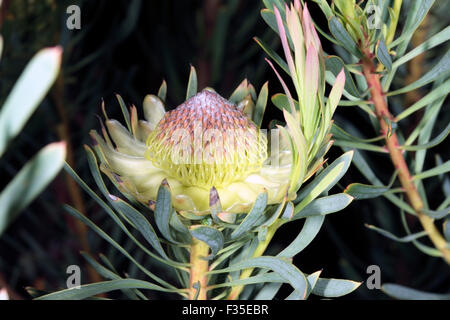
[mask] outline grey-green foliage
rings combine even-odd
[[[398,208],[402,218],[404,235],[395,235],[390,231],[371,225],[366,225],[369,229],[396,242],[411,244],[423,253],[435,257],[443,257],[440,251],[422,242],[427,233],[423,231],[411,233],[405,218],[405,213],[416,216],[417,212],[403,198],[401,186],[395,178],[394,168],[389,172],[385,166],[379,166],[370,162],[371,152],[387,153],[383,139],[379,139],[380,127],[367,89],[368,85],[362,71],[360,60],[365,49],[369,49],[374,55],[370,58],[376,64],[389,109],[393,116],[393,120],[387,120],[391,131],[397,134],[412,176],[424,205],[423,213],[436,220],[440,220],[437,225],[444,227],[438,231],[445,235],[445,223],[450,215],[449,198],[442,182],[440,189],[438,178],[445,182],[450,171],[449,161],[433,161],[433,158],[441,159],[434,148],[447,141],[449,132],[448,115],[444,107],[444,102],[450,90],[450,57],[448,47],[450,37],[449,20],[442,15],[442,7],[448,6],[448,2],[435,0],[395,1],[402,4],[399,14],[399,23],[393,39],[387,39],[395,14],[394,1],[382,1],[380,29],[367,29],[368,47],[363,48],[364,41],[360,38],[343,13],[335,6],[329,7],[324,0],[315,0],[330,21],[329,27],[330,33],[325,37],[331,37],[342,60],[348,62],[345,68],[354,71],[348,74],[347,84],[356,83],[360,92],[366,101],[358,101],[347,94],[348,101],[341,101],[342,106],[358,105],[366,121],[363,125],[350,123],[341,117],[334,131],[337,145],[347,151],[351,149],[359,149],[353,158],[353,163],[371,185],[357,183],[348,186],[345,192],[352,195],[357,199],[367,199],[382,196]],[[401,299],[444,298],[449,296],[424,293],[394,285],[386,284],[384,290],[387,294]],[[426,54],[427,61],[419,78],[405,84],[409,69],[407,63],[420,54]],[[424,184],[424,179],[437,179],[434,183],[443,198],[441,204],[433,208],[429,207],[430,194]],[[411,45],[411,39],[424,19],[428,19],[429,28],[427,38],[413,49]],[[361,28],[365,28],[365,23],[369,15],[354,4],[354,13],[362,24]],[[420,90],[419,98],[410,106],[405,95],[414,90]],[[364,129],[371,128],[374,138],[366,139],[358,127]],[[390,183],[382,181],[386,174],[394,177]],[[326,66],[333,72],[332,64]],[[385,222],[393,219],[386,216]],[[450,243],[447,237],[447,244],[450,248]]]
[[[105,230],[71,206],[64,206],[68,213],[86,223],[95,233],[106,241],[141,271],[151,282],[129,278],[125,279],[108,263],[101,264],[85,254],[87,261],[107,280],[100,283],[83,285],[76,293],[67,290],[46,294],[28,291],[41,299],[84,299],[97,294],[121,289],[130,299],[146,299],[147,295],[140,291],[142,289],[176,294],[184,298],[188,296],[186,290],[189,286],[189,264],[187,258],[192,237],[204,242],[211,248],[210,263],[209,274],[210,298],[219,299],[226,298],[232,287],[245,285],[245,297],[259,299],[261,291],[274,296],[283,283],[290,284],[294,290],[288,299],[305,299],[311,294],[327,297],[337,297],[350,293],[360,286],[359,282],[349,280],[320,278],[320,272],[309,275],[305,274],[289,260],[303,251],[316,236],[321,228],[326,215],[342,210],[352,202],[352,196],[344,194],[328,195],[328,192],[346,172],[351,162],[353,152],[345,153],[323,170],[304,187],[306,191],[300,192],[295,204],[286,200],[277,205],[267,205],[267,193],[263,192],[258,196],[249,214],[237,214],[234,222],[223,220],[213,213],[221,208],[220,203],[212,203],[212,217],[199,218],[174,211],[170,203],[171,191],[165,180],[161,184],[153,211],[131,200],[127,203],[121,196],[112,195],[113,191],[108,189],[101,173],[96,156],[101,156],[86,147],[90,170],[93,177],[107,202],[103,200],[66,164],[65,169],[76,181],[108,214],[120,228],[120,233],[130,239],[137,245],[138,249],[131,252],[121,245]],[[305,223],[298,235],[287,248],[272,256],[267,255],[252,257],[258,245],[266,240],[266,236],[271,228],[306,218]],[[148,258],[161,263],[166,271],[160,274],[135,258],[139,251]],[[256,273],[247,278],[239,279],[240,272],[249,268],[254,268]],[[188,92],[197,87],[195,78],[191,71]],[[175,273],[177,278],[165,281],[163,275],[169,271]],[[146,243],[133,236],[133,231],[138,231],[143,237]],[[260,118],[266,104],[260,105],[261,111],[252,116]],[[263,88],[258,96],[267,95],[267,89]],[[125,117],[129,117],[129,112],[123,112]],[[120,181],[115,186],[120,190]],[[241,93],[234,91],[234,97]],[[274,288],[273,283],[281,284]]]
[[[21,131],[26,123],[47,93],[58,75],[62,52],[61,47],[42,49],[29,63],[17,81],[11,92],[0,110],[0,156],[6,151],[7,147]],[[5,188],[0,194],[0,236],[21,210],[28,206],[31,202],[53,179],[63,166],[65,157],[65,143],[53,143],[42,149],[34,158],[29,161]]]

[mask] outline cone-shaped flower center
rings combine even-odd
[[[267,156],[267,138],[249,118],[231,102],[212,91],[206,89],[189,99],[172,111],[167,112],[147,139],[147,147],[146,158],[175,178],[186,185],[209,188],[213,186],[221,187],[243,178],[253,172],[259,171]]]

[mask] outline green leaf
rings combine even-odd
[[[450,300],[450,294],[438,294],[421,291],[413,289],[403,286],[391,283],[387,283],[382,286],[381,290],[385,292],[388,295],[394,298],[404,300]]]
[[[309,285],[307,294],[305,298],[307,299],[308,298],[317,282],[322,271],[323,270],[319,270],[319,271],[307,276],[308,283]],[[302,294],[295,290],[284,300],[300,300],[302,299],[301,295]]]
[[[304,208],[300,211],[295,210],[294,215],[291,220],[294,220],[317,215],[325,215],[343,210],[345,208],[354,200],[353,196],[343,193],[327,196],[316,199],[311,202]]]
[[[414,90],[423,86],[438,79],[446,77],[450,74],[450,50],[448,50],[438,63],[434,65],[434,67],[424,75],[420,78],[412,83],[400,89],[393,91],[389,92],[389,96],[396,95]]]
[[[184,269],[188,264],[179,263],[166,258],[162,258],[150,251],[137,240],[130,232],[114,211],[80,178],[70,166],[66,163],[64,167],[65,171],[74,179],[83,190],[89,194],[92,198],[113,220],[128,237],[141,249],[148,255],[161,262],[177,268]],[[86,152],[91,173],[99,188],[105,196],[111,201],[109,197],[109,193],[102,179],[99,171],[94,153],[89,147],[85,146]],[[118,212],[125,218],[127,217],[122,212]]]
[[[338,297],[349,294],[358,288],[362,283],[354,281],[342,279],[333,279],[319,278],[317,282],[312,291],[313,294],[318,295],[323,297],[332,298]]]
[[[317,3],[322,11],[325,15],[327,19],[329,19],[333,16],[333,12],[331,8],[326,0],[312,0]]]
[[[399,242],[405,243],[410,242],[419,238],[423,237],[427,235],[427,231],[417,232],[419,233],[410,234],[406,236],[401,238],[394,235],[388,231],[382,229],[374,226],[366,224],[365,226],[369,229],[373,230],[382,235],[392,240]]]
[[[153,248],[164,258],[168,258],[161,245],[158,237],[155,231],[152,226],[146,218],[138,211],[130,205],[114,195],[110,195],[113,205],[125,215],[133,225],[142,235]]]
[[[222,249],[224,242],[224,238],[221,232],[215,228],[204,226],[194,228],[190,231],[193,237],[201,241],[206,243],[211,249],[211,255],[206,259],[210,260],[213,259],[216,255],[218,251]]]
[[[409,151],[414,151],[428,149],[438,145],[443,141],[446,139],[450,132],[450,122],[445,129],[438,135],[433,139],[427,143],[421,144],[419,145],[401,146],[402,149]]]
[[[345,75],[345,79],[346,79],[344,88],[346,92],[350,94],[355,97],[361,97],[361,95],[356,87],[352,76],[348,70],[345,63],[344,62],[340,57],[336,56],[328,56],[325,62],[326,69],[329,71],[336,77],[342,69],[343,67],[344,69]]]
[[[363,58],[355,42],[351,36],[340,22],[334,15],[329,21],[329,27],[330,31],[335,39],[341,43],[342,47],[358,58]]]
[[[285,216],[291,217],[293,214],[293,206],[292,202],[288,202],[286,205],[286,209],[285,204],[286,198],[285,198],[282,203],[279,204],[273,215],[269,216],[271,217],[265,221],[261,226],[263,228],[267,228],[274,224],[278,219],[281,216],[287,215]],[[281,213],[283,211],[283,215]],[[284,212],[283,210],[285,207]]]
[[[264,115],[267,103],[268,97],[268,82],[265,82],[260,92],[257,100],[253,117],[253,120],[258,127],[261,127],[262,122]]]
[[[446,162],[431,169],[427,170],[415,175],[413,178],[415,180],[420,180],[438,175],[444,174],[448,172],[450,172],[450,160],[446,161]]]
[[[25,164],[25,165],[0,194],[0,236],[12,221],[16,218],[19,213],[33,201],[54,178],[63,167],[66,154],[66,146],[64,142],[59,143],[52,143],[40,150],[36,156]]]
[[[325,217],[321,215],[317,216],[313,216],[306,218],[304,225],[302,229],[298,235],[292,242],[292,243],[276,256],[290,258],[301,252],[305,248],[309,245],[319,232],[322,225],[324,221]]]
[[[348,185],[344,192],[352,196],[357,200],[375,198],[384,194],[390,190],[391,186],[392,185],[386,186],[381,186],[369,185],[358,183],[355,183]]]
[[[243,100],[245,99],[245,98],[249,93],[248,87],[248,83],[247,79],[244,79],[240,84],[234,91],[231,95],[228,100],[236,104],[237,104]]]
[[[376,54],[379,61],[385,66],[388,71],[391,71],[392,69],[392,61],[387,48],[383,40],[381,39],[380,39],[378,44]]]
[[[406,49],[411,38],[415,31],[419,26],[422,21],[433,4],[435,0],[422,0],[420,1],[414,1],[409,9],[405,24],[402,31],[401,36],[396,39],[389,45],[392,47],[399,45],[397,55],[402,56]]]
[[[448,218],[444,221],[443,226],[443,231],[445,238],[448,241],[446,242],[450,242],[450,218]]]
[[[198,91],[197,84],[197,76],[195,68],[192,66],[191,66],[189,79],[187,88],[186,99],[187,100],[197,94],[197,89]]]
[[[111,280],[115,280],[122,279],[120,276],[113,272],[108,269],[96,261],[95,259],[85,252],[81,252],[82,255],[95,270],[99,275],[107,279]],[[143,300],[147,300],[147,299],[142,293],[137,290],[127,289],[123,289],[124,294],[129,298],[133,300],[138,300],[138,294]]]
[[[257,44],[264,50],[269,57],[273,60],[288,74],[289,74],[289,70],[288,66],[284,60],[268,45],[262,40],[257,37],[253,38]]]
[[[344,154],[337,159],[330,165],[323,170],[320,174],[316,176],[314,180],[311,182],[299,192],[297,199],[302,199],[300,203],[296,206],[296,210],[300,211],[313,200],[319,196],[322,193],[329,191],[341,178],[345,174],[348,169],[352,159],[353,154],[352,150]]]
[[[281,287],[283,283],[268,283],[262,287],[254,298],[254,300],[272,300],[275,296]]]
[[[308,285],[305,275],[296,267],[292,264],[280,258],[274,257],[269,257],[263,256],[241,261],[230,266],[230,267],[218,270],[214,270],[209,272],[210,274],[217,273],[231,272],[234,271],[251,268],[260,268],[272,270],[280,276],[287,282],[296,290],[301,293],[302,298],[304,299],[307,293]]]
[[[334,145],[336,146],[353,148],[370,151],[382,153],[388,153],[387,149],[384,147],[379,146],[368,143],[364,143],[356,141],[340,140],[341,139],[334,141]]]
[[[354,141],[366,143],[374,142],[379,141],[384,139],[384,136],[380,135],[380,136],[374,138],[364,139],[349,133],[342,128],[337,125],[337,124],[333,123],[331,130],[331,134],[332,133],[334,138],[337,138],[341,140]]]
[[[78,219],[84,223],[105,240],[115,248],[132,262],[145,274],[160,284],[166,287],[172,289],[176,288],[172,285],[171,285],[148,270],[143,266],[126,250],[100,228],[89,219],[74,208],[67,205],[63,205],[63,207],[69,214]]]
[[[447,27],[431,37],[415,48],[406,54],[400,57],[393,63],[393,67],[396,68],[405,63],[409,61],[415,57],[433,48],[438,45],[447,41],[450,39],[450,26]]]
[[[374,185],[379,186],[383,186],[382,182],[377,178],[370,166],[358,150],[354,150],[354,155],[352,159],[353,164],[354,164],[365,178]],[[383,196],[396,205],[404,210],[410,214],[415,215],[415,212],[410,205],[405,202],[397,197],[393,194],[389,193],[385,193]],[[344,147],[343,150],[348,152],[349,148]]]
[[[0,156],[2,155],[11,139],[13,139],[22,129],[27,121],[43,99],[54,82],[59,72],[61,60],[62,51],[61,47],[54,47],[41,50],[34,56],[20,76],[6,100],[4,104],[0,109]]]
[[[421,243],[417,240],[412,240],[413,245],[417,248],[422,252],[430,256],[437,257],[442,257],[442,252],[437,249],[436,248],[427,246]],[[406,216],[403,210],[400,211],[402,225],[408,235],[412,234],[409,228],[408,223],[406,219]]]
[[[275,16],[273,11],[273,7],[269,7],[271,8],[262,9],[260,13],[262,18],[271,29],[277,33],[275,34],[279,34],[279,31],[277,25]]]
[[[291,108],[290,104],[289,99],[286,95],[281,93],[274,94],[271,98],[272,103],[279,109],[282,111],[284,109],[285,109],[289,112],[291,112]],[[296,108],[298,109],[298,103],[297,101],[293,99],[293,102]]]
[[[268,195],[266,190],[258,195],[252,208],[250,211],[241,223],[231,234],[231,239],[236,239],[250,230],[260,218],[264,212],[267,205],[267,201]]]
[[[41,296],[34,300],[79,300],[84,299],[103,293],[121,289],[129,289],[133,288],[146,289],[165,292],[179,292],[179,289],[167,289],[151,283],[145,281],[133,279],[121,279],[117,280],[113,280],[95,283],[91,284],[83,285],[78,289],[73,288],[67,289]]]
[[[447,217],[450,213],[450,207],[448,207],[441,210],[433,210],[423,209],[423,212],[430,217],[434,219],[441,219]]]
[[[169,224],[171,216],[173,213],[171,198],[171,193],[166,179],[164,179],[160,186],[158,190],[156,204],[154,213],[155,215],[155,221],[159,230],[165,238],[173,243],[180,243],[174,239],[171,233]]]
[[[407,117],[411,114],[425,107],[434,101],[442,97],[447,95],[450,91],[450,79],[446,81],[438,87],[429,92],[429,93],[419,100],[395,117],[395,119],[397,122]],[[449,62],[450,64],[450,59]]]

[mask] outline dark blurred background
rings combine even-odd
[[[167,107],[173,108],[182,103],[185,95],[190,65],[196,66],[200,89],[210,86],[227,98],[245,77],[259,90],[265,81],[269,81],[269,95],[283,91],[264,59],[265,54],[252,38],[258,36],[280,53],[278,37],[267,26],[260,15],[261,0],[124,1],[4,0],[1,8],[0,29],[5,42],[0,67],[0,104],[4,101],[26,64],[40,48],[61,44],[64,49],[61,73],[51,91],[21,134],[0,160],[1,188],[8,182],[31,156],[50,141],[68,140],[68,162],[93,189],[97,190],[88,170],[83,144],[89,144],[88,131],[100,127],[97,115],[101,115],[101,102],[103,98],[110,118],[120,118],[120,109],[114,94],[119,93],[128,105],[134,104],[140,110],[144,95],[157,92],[163,80],[167,81],[168,90]],[[120,272],[136,277],[144,277],[113,249],[84,226],[67,215],[61,208],[62,203],[72,204],[92,219],[133,253],[136,248],[123,237],[110,219],[63,171],[43,194],[14,222],[0,239],[0,287],[7,287],[11,298],[30,299],[25,287],[29,286],[48,292],[65,287],[67,266],[73,264],[83,266],[83,283],[101,280],[94,272],[88,269],[79,251],[90,251],[94,256],[102,252]],[[311,245],[293,260],[306,274],[323,269],[322,276],[366,281],[366,267],[373,264],[380,265],[383,282],[393,282],[428,291],[447,292],[450,287],[450,274],[448,266],[442,260],[424,255],[411,244],[395,243],[365,228],[365,223],[381,226],[398,235],[403,235],[398,209],[382,198],[354,202],[344,211],[328,216],[321,232]],[[367,138],[377,135],[371,128],[358,124],[367,122],[366,116],[355,107],[342,107],[337,110],[336,123],[354,124]],[[301,221],[284,226],[277,234],[269,251],[288,245],[300,231],[302,225]],[[392,167],[386,155],[370,154],[370,163],[383,181],[388,183]],[[68,30],[66,26],[66,8],[73,3],[81,7],[81,30]],[[345,299],[387,299],[379,290],[369,290],[364,285]],[[340,191],[351,182],[368,183],[356,169],[351,168],[334,192]],[[439,204],[443,199],[439,180],[426,186],[431,195],[430,205]],[[321,28],[327,30],[327,20],[310,0],[310,13]],[[282,120],[282,114],[269,102],[263,125],[274,119]],[[427,160],[432,166],[434,153],[448,156],[448,143],[433,149]],[[339,147],[333,147],[328,156],[330,161],[343,153]],[[439,133],[449,120],[448,111],[436,126]],[[323,48],[329,54],[336,54],[334,48],[324,41]],[[430,19],[448,19],[436,9]],[[412,218],[409,224],[413,231],[420,228]],[[399,85],[406,81],[407,73],[402,73]],[[151,263],[137,253],[136,260]],[[150,295],[154,298],[163,298],[167,296]],[[280,297],[289,292],[283,289]],[[121,297],[112,293],[107,297]]]

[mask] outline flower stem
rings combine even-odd
[[[192,300],[196,299],[199,300],[207,300],[207,288],[208,278],[207,274],[209,266],[209,262],[205,259],[209,253],[209,248],[207,244],[197,239],[193,238],[192,243],[190,255],[190,261],[191,267],[190,271],[189,294],[189,299]],[[199,286],[195,288],[198,284]]]
[[[380,75],[374,72],[376,69],[372,59],[373,55],[367,47],[364,52],[364,57],[362,61],[363,73],[369,87],[371,96],[381,128],[382,133],[385,138],[386,145],[393,163],[398,172],[399,179],[404,189],[408,199],[424,229],[435,246],[442,254],[445,261],[450,265],[450,250],[447,246],[446,242],[436,227],[432,218],[423,213],[424,204],[414,183],[407,164],[398,143],[398,138],[395,132],[392,132],[386,120],[394,121],[388,109],[387,103],[380,82]]]
[[[260,242],[256,248],[252,256],[253,258],[261,256],[265,251],[267,247],[272,239],[276,231],[283,223],[278,219],[274,224],[269,227],[266,236],[265,240]],[[228,295],[227,300],[237,300],[244,287],[245,286],[235,286]],[[250,277],[254,269],[255,268],[250,268],[243,270],[239,278],[240,279],[245,279]]]

